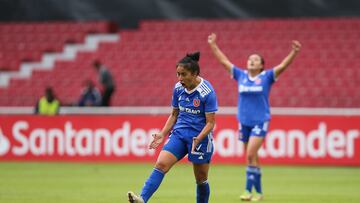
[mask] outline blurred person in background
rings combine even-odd
[[[99,60],[95,60],[93,63],[93,67],[95,68],[98,73],[98,78],[103,87],[102,92],[102,97],[101,106],[110,106],[111,98],[115,90],[115,86],[112,74],[111,73],[106,66],[102,64]]]
[[[300,50],[301,44],[297,41],[292,41],[292,48],[290,52],[283,60],[280,64],[271,69],[267,70],[264,69],[265,61],[259,54],[253,54],[248,57],[247,64],[247,68],[240,68],[231,63],[225,54],[221,51],[216,42],[216,34],[213,33],[208,36],[208,43],[217,60],[222,64],[225,69],[238,83],[238,109],[239,131],[239,139],[243,142],[245,147],[247,164],[246,175],[246,185],[244,193],[240,196],[241,200],[248,201],[258,201],[263,199],[263,194],[261,180],[261,173],[258,156],[258,152],[264,140],[268,130],[270,118],[271,118],[270,114],[269,95],[272,85],[283,71],[290,65]],[[254,187],[256,191],[254,195],[252,193],[252,188]]]
[[[218,108],[216,94],[211,84],[200,76],[200,68],[198,63],[200,56],[199,52],[187,55],[177,63],[176,67],[177,75],[179,81],[175,86],[173,91],[172,104],[173,109],[164,126],[160,132],[153,135],[154,138],[150,145],[151,150],[157,148],[163,141],[166,135],[171,131],[169,138],[159,155],[153,171],[146,181],[139,196],[130,191],[128,194],[128,199],[130,203],[141,203],[148,202],[151,197],[160,185],[166,173],[179,161],[188,155],[188,160],[193,163],[193,168],[197,186],[196,193],[196,203],[208,203],[210,194],[210,187],[208,181],[208,173],[213,152],[213,142],[212,133],[215,123],[215,113]]]
[[[36,105],[35,109],[35,113],[41,115],[55,115],[59,113],[60,103],[58,99],[56,97],[53,91],[52,87],[47,87],[45,90],[45,95],[40,98]]]
[[[94,81],[88,80],[85,81],[85,86],[81,94],[78,105],[81,106],[100,106],[101,104],[101,96],[100,92],[95,86],[93,82]]]

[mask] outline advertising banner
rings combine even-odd
[[[130,162],[154,162],[161,149],[149,150],[148,145],[152,138],[152,134],[158,132],[163,126],[167,119],[167,115],[154,116],[150,115],[111,115],[101,116],[97,115],[61,116],[52,117],[27,115],[23,116],[15,115],[0,115],[0,161],[75,161]],[[317,165],[329,165],[360,166],[360,116],[306,116],[298,115],[294,116],[280,115],[274,115],[270,123],[270,128],[259,154],[262,164]],[[245,147],[238,139],[238,123],[234,115],[216,115],[216,126],[214,130],[214,142],[215,152],[211,163],[245,164]]]

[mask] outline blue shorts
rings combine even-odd
[[[269,125],[269,121],[264,121],[266,122],[262,123],[252,126],[242,125],[244,124],[239,123],[239,140],[240,140],[245,143],[247,143],[249,140],[250,136],[252,136],[265,137],[267,133]]]
[[[214,150],[213,143],[212,132],[206,137],[196,146],[195,153],[191,153],[193,138],[197,136],[199,132],[189,129],[176,129],[171,133],[167,142],[162,149],[171,153],[176,156],[178,160],[181,160],[184,156],[188,154],[188,160],[193,163],[197,164],[210,163],[211,158]]]

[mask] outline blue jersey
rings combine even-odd
[[[247,70],[242,70],[235,66],[232,69],[232,74],[233,78],[237,81],[238,85],[238,118],[241,124],[250,126],[269,121],[271,117],[270,114],[269,95],[271,87],[275,80],[274,72],[272,68],[272,70],[267,70],[263,71],[258,75],[254,78],[250,78],[248,74]]]
[[[182,128],[189,128],[197,132],[199,132],[203,129],[206,124],[206,120],[205,113],[216,112],[218,109],[217,98],[214,90],[210,83],[202,78],[199,85],[191,91],[187,91],[179,82],[176,84],[173,92],[172,105],[174,108],[179,109],[179,114],[176,123],[173,128],[174,130]]]

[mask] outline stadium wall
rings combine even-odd
[[[360,12],[360,1],[352,0],[333,0],[329,1],[319,0],[279,0],[275,1],[261,0],[195,0],[137,0],[133,1],[125,0],[109,0],[105,1],[101,0],[47,0],[43,1],[35,0],[2,0],[0,8],[0,20],[5,22],[14,21],[62,21],[67,20],[76,21],[99,20],[110,20],[115,22],[121,27],[136,27],[140,20],[149,19],[181,19],[226,18],[267,18],[306,17],[324,17],[355,16],[359,16]]]
[[[155,162],[159,150],[149,150],[147,146],[151,139],[151,134],[158,131],[166,121],[168,115],[162,114],[138,114],[100,115],[62,115],[53,117],[28,115],[0,115],[0,161],[73,161],[77,162],[90,161],[119,162]],[[265,143],[260,151],[263,164],[310,165],[347,166],[360,166],[360,115],[327,115],[301,114],[297,113],[289,115],[279,113],[273,116],[268,134]],[[214,136],[215,152],[212,163],[225,164],[245,164],[244,145],[238,140],[237,123],[234,115],[224,111],[218,115]]]

